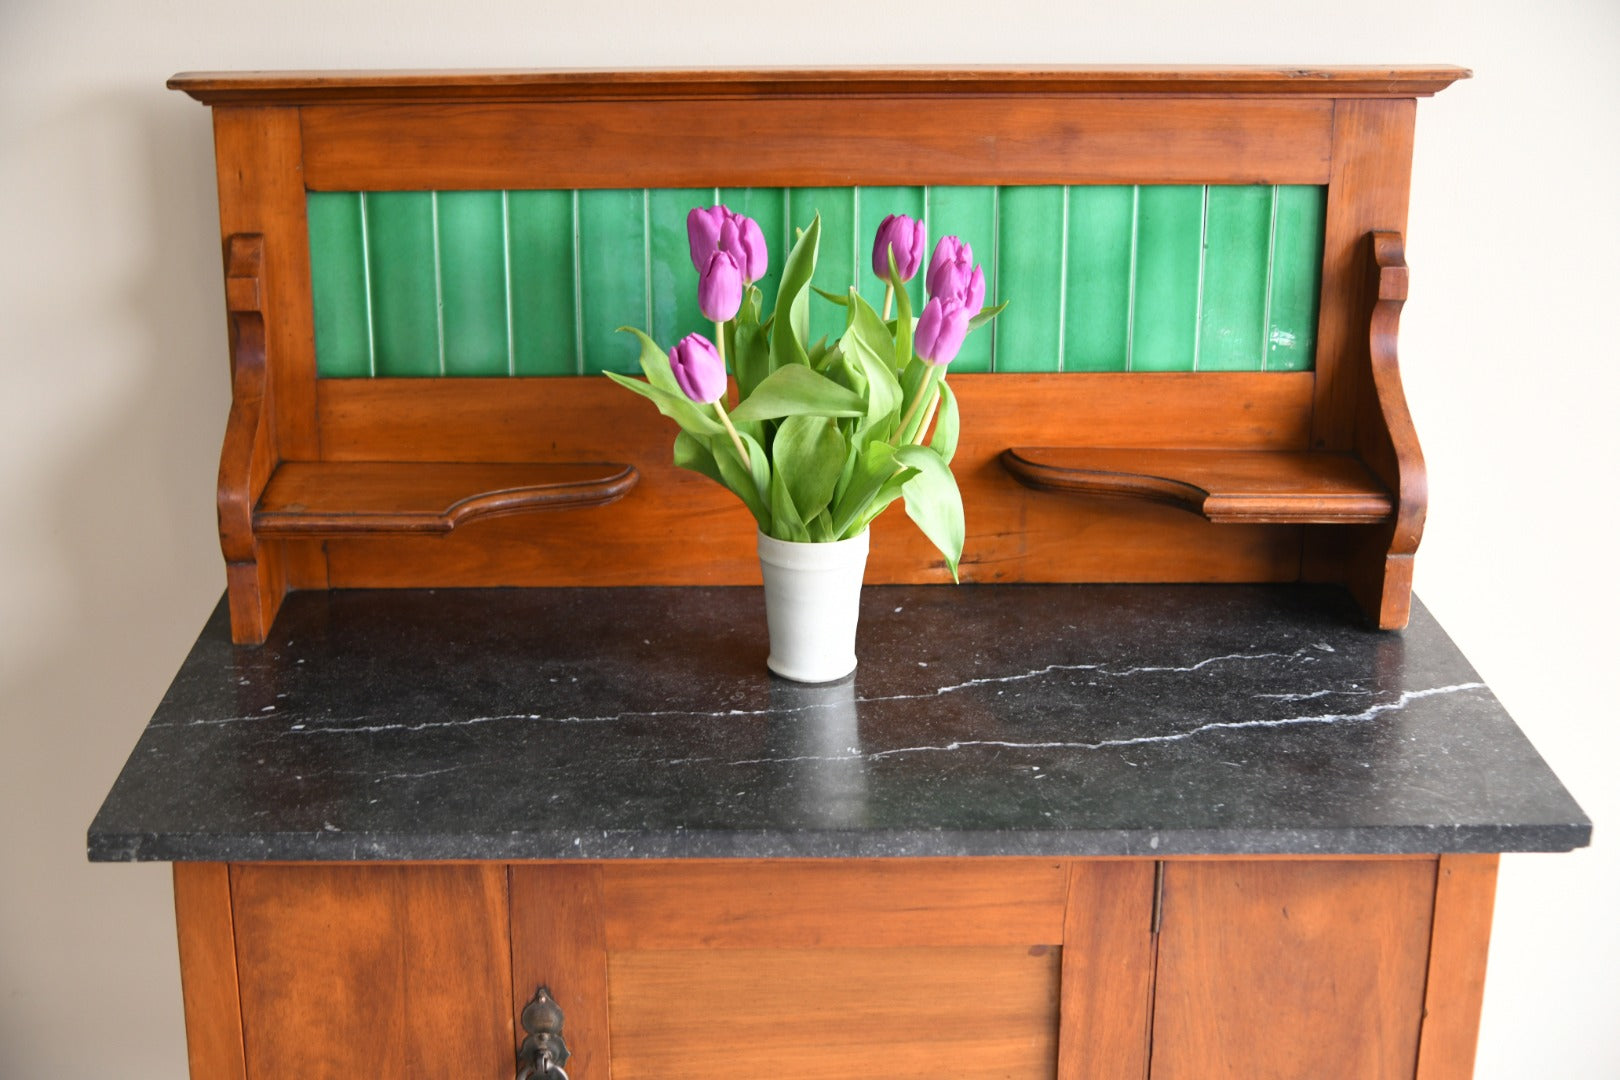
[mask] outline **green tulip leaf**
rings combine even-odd
[[[781,473],[772,474],[770,492],[770,525],[765,531],[774,538],[789,541],[810,542],[810,535],[792,499]]]
[[[810,522],[828,506],[842,474],[849,446],[834,420],[824,417],[798,415],[785,418],[777,431],[771,450],[776,475],[781,478],[802,521]]]
[[[988,323],[1006,308],[1009,301],[1004,301],[1000,304],[982,309],[979,313],[970,319],[968,327],[969,332]]]
[[[857,534],[876,514],[866,514],[872,502],[884,484],[896,476],[895,447],[883,442],[870,441],[854,455],[854,466],[847,479],[841,485],[837,500],[831,509],[832,530],[841,538]]]
[[[645,333],[633,327],[621,326],[617,331],[633,334],[640,342],[640,365],[650,384],[669,393],[685,397],[673,373],[667,352]]]
[[[684,430],[699,437],[725,436],[725,431],[722,425],[705,412],[705,407],[693,402],[677,389],[671,392],[649,382],[644,382],[612,372],[603,372],[607,377],[616,383],[652,401],[661,413],[675,421]]]
[[[820,228],[819,212],[808,228],[802,232],[785,261],[776,302],[774,324],[771,330],[771,363],[778,368],[791,364],[808,365],[808,359],[803,342],[807,339],[809,317],[807,288],[814,272],[818,251]]]
[[[769,466],[762,448],[748,435],[739,433],[751,458],[750,467],[744,467],[728,434],[723,434],[711,443],[711,453],[722,476],[722,483],[741,499],[755,518],[761,529],[768,529],[772,521]]]
[[[866,412],[866,403],[859,395],[805,365],[792,365],[778,368],[765,378],[730,414],[734,420],[766,420],[796,415],[841,416],[863,416]]]
[[[933,435],[928,445],[948,464],[954,459],[959,439],[960,418],[954,393],[942,377],[937,383],[939,402]]]
[[[732,356],[732,364],[741,398],[747,398],[767,376],[770,369],[770,346],[768,336],[755,319],[740,316],[736,323]]]
[[[812,285],[811,289],[821,297],[841,307],[847,307],[848,303],[847,296],[831,292]]]
[[[959,581],[958,566],[965,539],[965,519],[959,489],[947,463],[931,448],[911,445],[902,447],[895,452],[896,462],[918,470],[904,485],[906,513],[943,555],[954,580]]]
[[[715,457],[707,444],[702,440],[685,431],[679,431],[674,439],[673,462],[677,467],[696,472],[708,477],[723,486],[728,486],[721,472]]]
[[[852,320],[840,343],[845,354],[859,363],[866,382],[866,426],[874,425],[899,412],[903,402],[903,395],[893,367],[894,343],[878,314],[865,299],[851,290]]]
[[[911,299],[905,285],[900,279],[891,245],[889,252],[889,282],[895,292],[897,304],[893,345],[893,371],[898,372],[903,371],[911,359],[914,327],[912,316]]]

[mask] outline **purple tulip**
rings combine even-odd
[[[936,247],[926,278],[929,296],[945,299],[955,298],[961,301],[971,317],[977,315],[984,306],[985,284],[982,268],[973,265],[971,246],[957,237],[948,236],[941,239]]]
[[[887,280],[890,250],[901,281],[909,281],[919,270],[926,246],[926,231],[923,223],[902,215],[890,215],[885,217],[878,227],[873,247],[873,268],[878,277]]]
[[[695,269],[701,273],[712,255],[718,248],[722,227],[730,213],[723,205],[709,207],[695,207],[688,213],[687,222],[690,254]]]
[[[677,383],[688,398],[700,404],[708,404],[719,400],[726,391],[727,381],[724,363],[714,345],[702,335],[694,333],[682,339],[671,351],[669,361]]]
[[[716,250],[711,256],[700,274],[698,288],[699,307],[705,318],[718,323],[728,321],[736,316],[740,308],[743,294],[743,276],[736,260],[728,252]]]
[[[916,326],[914,344],[917,355],[927,363],[942,367],[949,364],[955,357],[963,344],[971,317],[960,299],[943,299],[937,296],[927,302]]]
[[[702,273],[715,251],[723,251],[731,255],[743,274],[744,281],[750,283],[760,280],[768,271],[769,255],[763,233],[757,222],[722,205],[693,208],[687,218],[689,248],[694,267]]]
[[[768,250],[762,230],[755,220],[744,215],[731,214],[729,222],[735,226],[734,232],[722,231],[719,249],[732,255],[742,271],[744,282],[751,283],[761,280],[766,274],[769,263]]]

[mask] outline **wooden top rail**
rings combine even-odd
[[[875,69],[801,68],[738,70],[671,69],[630,71],[575,70],[187,72],[172,76],[167,85],[207,104],[322,104],[395,101],[492,102],[682,98],[730,98],[880,95],[884,97],[1015,94],[1210,96],[1286,95],[1337,98],[1408,98],[1432,95],[1472,72],[1450,65],[1279,67],[1255,66],[1206,66],[1176,67],[1148,65],[1112,67],[900,67]]]

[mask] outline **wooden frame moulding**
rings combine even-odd
[[[652,419],[571,380],[503,380],[488,390],[445,385],[469,380],[391,380],[351,387],[315,379],[305,191],[879,184],[1326,183],[1328,192],[1316,371],[1297,375],[1165,375],[1001,376],[981,390],[960,379],[965,440],[958,473],[970,508],[968,580],[1334,581],[1346,584],[1376,626],[1403,627],[1424,501],[1421,458],[1399,386],[1393,337],[1405,280],[1398,233],[1404,228],[1415,102],[1469,73],[1438,67],[1395,69],[1064,69],[582,73],[578,72],[177,75],[170,85],[214,106],[235,373],[231,424],[222,458],[220,504],[235,640],[263,641],[286,589],[354,585],[714,583],[753,581],[748,529],[704,523],[693,509],[713,502],[668,465],[667,432]],[[659,494],[586,515],[551,515],[543,551],[523,527],[497,519],[454,542],[419,539],[482,517],[613,502],[643,475]],[[935,580],[936,562],[915,538],[885,537],[871,580]],[[543,399],[551,418],[593,401],[595,427],[618,436],[613,445],[573,427],[520,437],[517,411]],[[661,536],[674,527],[722,543],[709,562],[677,564],[625,535]],[[1269,379],[1303,404],[1303,412],[1268,413]],[[487,426],[471,431],[451,403],[470,394]],[[1054,418],[1037,433],[1018,417],[1026,399]],[[1125,407],[1088,428],[1094,398]],[[1087,497],[1056,500],[1012,484],[1013,480]],[[696,140],[722,149],[697,160],[686,151]],[[1164,501],[1194,510],[1207,521],[1154,507]],[[1190,402],[1216,411],[1189,425]],[[746,137],[748,154],[722,152]],[[651,506],[678,496],[686,509]]]

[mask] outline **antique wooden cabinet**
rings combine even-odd
[[[1402,254],[1415,102],[1467,73],[1455,68],[184,74],[170,84],[213,106],[234,387],[218,490],[228,591],[89,831],[92,859],[173,859],[192,1076],[252,1080],[363,1075],[641,1077],[1362,1077],[1458,1080],[1471,1074],[1498,853],[1585,845],[1589,822],[1409,589],[1426,499],[1421,455],[1400,387],[1394,333],[1409,282]],[[750,522],[713,484],[673,467],[666,423],[596,374],[635,363],[614,327],[644,324],[662,339],[693,326],[684,211],[718,198],[748,210],[781,242],[819,213],[831,288],[858,281],[872,224],[898,208],[972,240],[1008,313],[952,370],[964,431],[955,464],[969,520],[959,589],[899,513],[875,525],[856,676],[825,687],[769,678]],[[552,1046],[558,1023],[572,1057],[537,1066],[523,1044]]]

